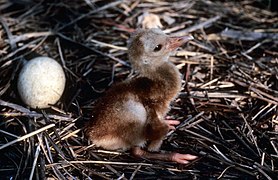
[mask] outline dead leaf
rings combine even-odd
[[[142,28],[144,29],[157,28],[161,28],[164,26],[161,23],[159,16],[151,13],[145,12],[145,13],[138,17],[138,25],[142,24]]]
[[[163,15],[163,20],[169,25],[171,25],[176,22],[175,19],[166,14]]]

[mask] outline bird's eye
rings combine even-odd
[[[154,52],[157,52],[161,50],[162,49],[162,45],[160,44],[156,45],[156,47],[154,48]]]

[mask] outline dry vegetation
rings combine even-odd
[[[165,1],[145,0],[115,1],[94,0],[54,1],[42,0],[0,0],[0,137],[0,179],[43,179],[47,178],[64,179],[134,179],[214,179],[218,178],[233,179],[276,179],[278,175],[278,19],[277,13],[269,10],[259,0],[231,1],[187,0]],[[175,35],[190,34],[194,36],[195,40],[182,47],[171,59],[179,68],[184,78],[184,88],[175,102],[169,115],[183,123],[175,131],[169,133],[161,149],[199,155],[199,159],[186,166],[163,162],[132,158],[128,152],[123,153],[104,151],[96,148],[88,143],[82,132],[82,125],[90,119],[90,114],[94,101],[113,83],[124,80],[130,73],[130,67],[127,60],[126,47],[129,34],[141,25],[137,18],[146,12],[153,13],[160,16],[164,32]],[[22,61],[41,55],[52,57],[62,64],[67,77],[66,90],[61,100],[48,110],[30,109],[22,103],[17,92],[16,83],[18,74],[22,66]]]

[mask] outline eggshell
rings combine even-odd
[[[59,63],[53,59],[46,57],[37,57],[27,62],[22,69],[19,75],[18,83],[17,85],[19,94],[24,103],[33,108],[46,108],[50,105],[54,104],[59,100],[63,93],[65,86],[66,78],[63,69]]]

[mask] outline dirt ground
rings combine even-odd
[[[153,0],[75,0],[71,1],[61,0],[0,0],[0,175],[0,179],[219,179],[277,179],[278,175],[278,28],[277,5],[274,0],[249,0],[239,1],[217,0],[167,0],[163,1]],[[173,163],[134,158],[127,152],[104,151],[89,143],[83,132],[84,123],[90,120],[95,100],[103,94],[112,84],[125,80],[131,72],[126,47],[130,34],[139,28],[160,27],[166,33],[173,36],[182,35],[192,35],[194,39],[180,48],[170,59],[179,69],[183,76],[183,88],[178,97],[172,104],[168,116],[181,121],[181,125],[166,137],[161,149],[165,151],[171,151],[194,154],[201,157],[186,166]],[[59,102],[46,109],[32,109],[22,102],[17,90],[17,79],[24,62],[38,56],[47,56],[56,60],[62,65],[66,75],[66,88]]]

